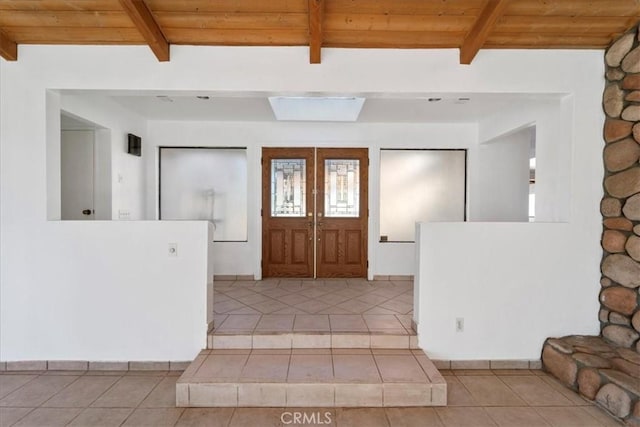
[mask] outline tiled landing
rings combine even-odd
[[[353,326],[336,324],[334,328],[355,327],[360,330],[398,329],[411,329],[410,320],[413,310],[413,281],[369,281],[362,279],[305,280],[295,279],[267,279],[260,281],[214,281],[214,318],[217,331],[226,331],[241,330],[245,331],[262,330],[281,331],[284,326],[270,323],[261,319],[261,315],[307,315],[311,314],[326,315],[361,315],[373,319],[376,315],[396,316],[396,323],[381,326],[367,322]],[[246,322],[231,322],[226,320],[229,315],[248,315]]]
[[[433,364],[421,350],[397,349],[335,349],[229,349],[203,350],[176,383],[176,402],[178,407],[360,407],[439,406],[447,405],[447,384]]]
[[[413,304],[413,283],[409,281],[368,281],[361,279],[308,280],[289,279],[270,279],[262,281],[231,281],[214,283],[214,329],[208,338],[208,349],[240,348],[249,349],[334,348],[417,348],[417,338],[412,326]]]

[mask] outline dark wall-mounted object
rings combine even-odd
[[[128,133],[128,153],[137,156],[141,156],[141,137]]]

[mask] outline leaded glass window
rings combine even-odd
[[[306,159],[271,159],[271,217],[304,217],[306,214],[306,196],[305,192],[306,184]]]
[[[324,213],[326,217],[359,217],[359,160],[355,159],[327,159],[325,162],[325,206]]]

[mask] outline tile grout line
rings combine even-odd
[[[186,408],[179,408],[181,409],[180,413],[173,424],[171,425],[174,427],[178,424],[180,419],[186,410]],[[164,409],[162,408],[157,408],[160,409]]]
[[[487,410],[487,407],[483,405],[482,410],[491,422],[493,422],[496,427],[499,427],[499,423],[493,418]]]
[[[294,351],[290,350],[289,355],[287,367],[287,371],[285,381],[285,407],[289,406],[288,405],[289,397],[289,388],[290,390],[289,383],[289,375],[291,367],[292,357],[293,352]]]
[[[191,385],[189,384],[187,384],[187,404],[190,405],[191,405]]]
[[[453,370],[455,376],[458,382],[464,389],[471,398],[474,403],[476,403],[475,407],[476,406],[482,406],[476,399],[469,389],[466,386],[462,381],[460,381],[457,374],[455,374],[455,370]]]
[[[522,394],[519,393],[503,380],[500,375],[495,372],[500,372],[497,369],[493,374],[507,387],[523,401],[527,406],[532,408],[543,407],[563,408],[564,407],[576,406],[568,398],[558,391],[556,390],[538,376],[536,375],[527,375],[535,378],[539,381],[543,383],[544,386],[549,388],[555,393],[559,394],[568,401],[573,404],[569,405],[534,405],[529,403]],[[515,377],[522,376],[524,375],[512,375],[504,377]],[[592,404],[587,405],[588,406],[596,406]]]
[[[382,407],[386,409],[385,400],[385,396],[386,396],[384,384],[384,379],[379,366],[378,362],[372,349],[370,349],[370,354],[373,360],[379,375],[380,380],[380,384],[382,395]]]
[[[21,389],[31,382],[38,378],[38,377],[43,374],[31,374],[32,378],[28,381],[17,388],[8,393],[1,398],[0,401],[4,400],[5,398]],[[6,372],[1,375],[11,375],[13,374],[8,374]],[[28,375],[30,374],[25,374]]]
[[[45,404],[52,399],[61,392],[69,387],[80,379],[84,374],[77,376],[76,379],[72,381],[61,389],[56,392],[38,406],[38,408],[42,408],[44,404]],[[47,375],[46,372],[49,372],[45,370],[45,374],[40,375],[43,376],[55,376],[53,375]],[[47,369],[48,367],[48,361],[47,363]]]
[[[232,408],[231,414],[226,424],[227,427],[230,427],[231,425],[231,423],[236,413],[238,408],[237,407],[233,407],[235,408]]]
[[[494,374],[498,380],[517,396],[529,407],[533,407],[524,396],[519,393],[507,383],[498,375],[494,373]],[[543,380],[537,379],[541,382]]]
[[[82,411],[71,420],[66,425],[70,424],[83,413],[88,409],[92,407],[91,405],[94,403],[110,390],[123,378],[124,378],[124,375],[122,375],[110,386],[105,390],[98,396],[89,403],[86,407],[82,409]],[[133,413],[134,409],[132,409],[130,413],[130,414],[127,415],[127,418]],[[124,421],[120,424],[121,426],[124,422]]]
[[[14,422],[11,426],[18,424],[21,420],[25,418],[32,413],[36,411],[39,407],[34,407],[36,408],[29,408],[30,410],[21,417]]]
[[[383,406],[382,408],[384,413],[386,422],[389,427],[393,427],[393,426],[389,417],[387,410],[387,408]]]
[[[235,407],[236,409],[239,405],[239,396],[240,380],[250,358],[253,353],[253,341],[252,343],[252,347],[246,355],[246,359],[245,359],[241,369],[239,371],[238,378],[237,376],[235,387],[235,392],[236,396],[235,401],[236,402]]]
[[[433,381],[420,362],[417,358],[417,356],[413,353],[412,349],[409,349],[410,354],[412,355],[415,361],[425,375],[431,385],[433,386]]]
[[[136,409],[140,408],[140,406],[155,390],[168,376],[166,375],[162,377],[161,377],[160,381],[157,382],[145,396],[143,399],[141,399],[137,406],[134,408]]]

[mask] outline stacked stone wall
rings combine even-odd
[[[606,83],[603,98],[603,107],[606,117],[604,128],[604,195],[600,206],[603,219],[602,247],[604,251],[601,266],[600,312],[601,336],[596,337],[574,336],[547,339],[543,347],[542,356],[543,368],[563,383],[587,398],[594,401],[629,426],[640,427],[640,27],[618,38],[605,53]]]
[[[599,314],[602,336],[616,345],[640,351],[640,159],[640,31],[636,29],[625,34],[612,44],[605,54],[606,70],[606,83],[603,99],[603,108],[606,115],[604,130],[605,147],[603,155],[605,171],[604,186],[604,196],[601,203],[601,212],[603,216],[602,246],[604,251],[601,267],[602,276],[600,298],[601,308]]]
[[[552,338],[546,340],[542,354],[543,367],[561,382],[572,389],[606,409],[614,416],[620,418],[629,426],[640,427],[640,354],[633,350],[616,345],[599,336],[569,336],[558,339]]]

